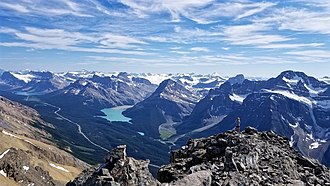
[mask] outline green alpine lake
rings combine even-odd
[[[130,106],[124,105],[126,106],[121,106],[109,108],[107,108],[100,110],[107,116],[100,116],[106,119],[111,122],[112,121],[116,121],[129,122],[131,118],[126,117],[121,113],[132,106]]]

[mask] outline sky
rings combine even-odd
[[[189,73],[233,75],[241,73],[250,76],[274,76],[287,69],[301,71],[317,77],[330,76],[330,0],[279,0],[275,1],[239,0],[226,1],[222,0],[78,0],[0,0],[0,68],[7,70],[47,70],[54,71],[91,70],[107,72],[120,71],[137,72],[172,73]]]

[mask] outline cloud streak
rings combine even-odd
[[[144,45],[148,43],[133,37],[121,35],[110,33],[87,34],[83,34],[79,32],[71,32],[60,29],[43,29],[32,27],[25,27],[25,31],[21,31],[9,28],[1,28],[0,33],[8,34],[12,35],[16,38],[17,42],[1,42],[0,45],[10,47],[26,47],[40,49],[56,49],[72,51],[104,53],[132,54],[135,55],[149,55],[145,52],[139,51],[134,51],[120,50],[117,48],[124,49],[133,49],[138,47],[142,44]],[[83,43],[89,45],[89,47],[82,47]]]
[[[234,1],[225,3],[221,3],[217,1],[213,0],[207,0],[203,1],[197,0],[183,0],[179,1],[169,0],[160,1],[148,0],[140,0],[136,1],[130,0],[121,0],[120,2],[130,8],[137,16],[143,18],[155,14],[163,12],[170,14],[173,22],[179,22],[183,18],[187,18],[200,24],[207,24],[221,21],[221,18],[226,17],[232,17],[237,20],[257,14],[272,6],[276,5],[276,3],[266,2],[258,2],[256,3],[248,1]]]

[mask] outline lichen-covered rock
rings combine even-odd
[[[330,185],[330,170],[314,160],[304,157],[291,148],[287,138],[279,136],[272,132],[258,132],[255,128],[248,127],[244,132],[240,133],[235,131],[231,131],[206,138],[189,140],[187,145],[171,153],[171,164],[167,165],[161,167],[158,173],[158,180],[163,183],[169,183],[168,185],[175,183],[181,183],[176,185],[199,185],[197,179],[189,179],[193,175],[201,171],[207,171],[211,173],[211,185]],[[185,182],[180,182],[180,180],[185,180]]]
[[[121,186],[148,185],[152,186],[161,184],[153,177],[149,171],[148,167],[149,161],[136,160],[133,158],[126,156],[126,145],[121,145],[114,149],[105,157],[106,162],[97,168],[86,170],[81,174],[73,181],[68,183],[67,186],[99,186],[103,185],[116,186]]]

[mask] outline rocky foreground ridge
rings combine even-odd
[[[216,185],[290,185],[294,186],[305,185],[330,185],[330,170],[316,161],[302,156],[297,151],[290,147],[288,138],[279,136],[272,132],[258,132],[255,128],[248,127],[241,133],[231,131],[206,138],[196,139],[189,140],[187,144],[179,149],[171,152],[171,163],[163,166],[159,169],[157,179],[153,178],[148,169],[148,161],[137,160],[126,156],[126,145],[119,146],[106,156],[106,162],[98,168],[86,170],[73,181],[68,183],[67,186],[90,185],[147,185],[176,186],[191,185],[189,186]]]
[[[69,153],[60,149],[53,141],[54,137],[43,129],[47,127],[55,128],[52,124],[48,123],[41,118],[37,111],[31,108],[12,101],[4,97],[0,96],[0,186],[15,186],[20,185],[25,186],[29,185],[31,186],[64,185],[71,179],[75,178],[82,170],[86,169],[89,165],[74,157]]]

